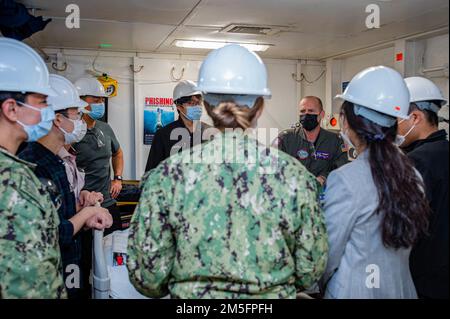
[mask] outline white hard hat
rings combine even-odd
[[[49,84],[49,72],[42,58],[30,47],[24,43],[10,38],[0,37],[0,91],[39,93],[44,95],[51,96],[56,94],[51,88]]]
[[[84,77],[79,79],[75,82],[75,86],[78,90],[79,96],[85,96],[104,97],[108,97],[103,85],[95,78],[92,77],[88,78]]]
[[[439,88],[431,81],[423,77],[410,77],[405,79],[406,84],[409,90],[411,103],[421,102],[425,102],[438,101],[440,107],[444,106],[448,102],[443,96]],[[432,110],[438,112],[438,108]]]
[[[84,108],[89,104],[79,98],[78,92],[76,88],[69,80],[64,77],[59,75],[51,74],[50,77],[50,84],[52,88],[57,92],[57,96],[47,98],[48,104],[52,107],[54,111],[64,110],[70,108]]]
[[[205,100],[209,100],[207,95],[212,95],[216,97],[220,95],[244,96],[261,97],[271,98],[271,92],[267,85],[268,81],[267,71],[263,62],[259,56],[245,48],[236,44],[231,44],[215,50],[208,54],[200,69],[197,89],[205,94]]]
[[[368,115],[369,113],[375,117],[379,118],[381,117],[374,114],[387,115],[391,117],[404,119],[408,118],[409,108],[410,104],[409,102],[410,98],[407,86],[400,73],[388,67],[382,66],[376,66],[367,68],[359,73],[351,80],[343,94],[337,95],[336,97],[352,103],[365,109],[361,110]]]
[[[196,85],[193,81],[187,80],[183,80],[178,83],[175,87],[173,91],[173,100],[175,101],[183,97],[187,97],[195,95],[200,95],[203,93],[202,92],[196,89]]]

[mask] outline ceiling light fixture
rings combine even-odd
[[[254,44],[250,43],[230,42],[207,41],[199,40],[175,40],[174,43],[175,46],[183,48],[208,49],[212,50],[213,49],[217,49],[222,47],[228,44],[237,44],[243,46],[251,51],[258,52],[263,52],[270,48],[273,45],[267,44]]]

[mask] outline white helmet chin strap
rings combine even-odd
[[[254,95],[242,95],[220,94],[205,94],[204,96],[204,100],[209,104],[212,106],[218,106],[221,102],[228,101],[234,101],[237,105],[242,106],[249,106],[247,107],[251,108],[254,106],[258,96]]]
[[[394,117],[383,114],[380,113],[372,110],[360,105],[354,104],[354,112],[355,114],[363,117],[379,125],[385,127],[391,127],[396,123],[396,119]]]
[[[428,110],[433,112],[437,114],[440,110],[441,109],[437,104],[430,101],[424,101],[420,102],[414,102],[414,103],[419,109],[424,110]]]

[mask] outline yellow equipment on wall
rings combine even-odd
[[[105,89],[105,90],[108,95],[108,97],[113,97],[117,95],[118,89],[118,81],[110,77],[106,74],[102,74],[104,75],[97,77],[97,79],[101,82]]]

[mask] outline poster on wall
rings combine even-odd
[[[143,143],[150,146],[152,144],[155,133],[161,128],[175,121],[175,114],[176,109],[173,103],[173,98],[153,97],[145,97],[144,118],[144,139]]]

